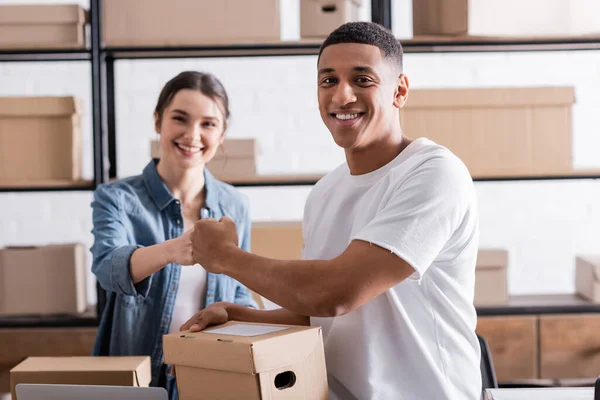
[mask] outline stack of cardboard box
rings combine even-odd
[[[0,5],[0,48],[35,49],[43,49],[86,48],[86,33],[85,29],[88,18],[85,10],[78,5],[61,4],[49,5],[34,4],[29,5]]]
[[[16,185],[33,186],[58,181],[67,183],[81,180],[82,159],[81,136],[81,104],[75,97],[0,97],[0,185]]]
[[[240,399],[251,400],[325,400],[329,397],[321,327],[314,327],[231,322],[198,333],[185,332],[163,336],[165,363],[175,365],[180,400],[207,399],[236,400]]]

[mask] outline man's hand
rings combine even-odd
[[[214,303],[197,313],[190,319],[180,327],[180,331],[189,330],[193,332],[201,331],[202,330],[209,326],[223,324],[229,320],[229,316],[227,308],[230,303],[218,302],[220,303]]]
[[[194,262],[199,264],[208,271],[212,273],[222,273],[222,269],[223,263],[232,248],[237,248],[238,244],[238,237],[235,224],[229,217],[223,217],[219,222],[214,219],[204,219],[200,220],[195,223],[191,238],[192,244],[192,253]]]

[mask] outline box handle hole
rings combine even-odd
[[[296,376],[294,372],[290,371],[286,371],[286,372],[279,373],[275,378],[275,387],[280,390],[282,390],[293,387],[295,385],[296,381]]]
[[[322,6],[322,11],[326,13],[331,13],[335,12],[337,8],[336,5],[326,5]]]

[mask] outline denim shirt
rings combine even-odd
[[[101,286],[107,291],[106,305],[100,323],[92,355],[151,355],[152,375],[151,386],[172,386],[164,364],[162,336],[168,333],[178,288],[181,266],[174,263],[169,264],[137,284],[132,283],[129,270],[129,261],[132,254],[137,248],[154,245],[179,236],[183,233],[183,220],[180,203],[170,192],[159,176],[155,166],[157,161],[153,160],[145,167],[143,174],[100,186],[96,189],[92,203],[94,243],[91,249],[93,259],[92,270]],[[219,219],[223,216],[228,216],[236,223],[240,249],[250,250],[250,222],[248,200],[232,187],[215,179],[209,171],[205,170],[206,201],[199,217]],[[205,306],[222,301],[257,307],[247,288],[228,276],[208,273]]]

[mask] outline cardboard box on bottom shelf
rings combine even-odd
[[[510,88],[411,90],[406,104],[401,110],[401,124],[406,135],[413,138],[426,137],[448,148],[465,163],[473,177],[492,177],[537,176],[572,173],[572,107],[575,100],[573,87],[539,87],[535,88]]]
[[[300,36],[303,38],[325,38],[333,31],[345,23],[359,20],[359,9],[361,5],[361,0],[300,0]]]
[[[61,4],[51,5],[0,5],[0,48],[9,49],[9,48],[24,49],[43,48],[52,49],[75,48],[85,48],[85,25],[87,21],[87,14],[83,8],[78,5]]]
[[[156,0],[104,0],[102,9],[103,15],[103,40],[105,46],[190,46],[206,44],[249,43],[276,42],[280,40],[280,19],[279,0],[172,0],[168,1]]]
[[[597,21],[597,17],[600,13],[600,3],[596,0],[528,0],[526,8],[521,0],[488,1],[470,0],[413,0],[413,32],[415,36],[424,35],[448,35],[503,36],[558,36],[596,34],[600,33],[600,26]]]
[[[587,256],[577,256],[576,259],[575,285],[576,293],[594,303],[600,303],[600,255],[591,255]]]
[[[175,365],[178,391],[181,400],[189,400],[201,398],[227,400],[295,399],[302,400],[320,400],[329,398],[321,328],[315,327],[230,322],[198,333],[183,332],[163,336],[165,363]]]
[[[15,390],[17,384],[52,384],[93,385],[128,386],[148,387],[151,380],[151,370],[150,357],[30,357],[13,368],[10,372],[12,399],[17,400]]]
[[[80,120],[81,106],[75,97],[0,97],[0,185],[19,183],[28,184],[43,181],[61,180],[74,181],[81,179],[82,156],[81,139],[81,125]]]
[[[226,139],[222,145],[220,146],[212,160],[207,164],[207,168],[219,179],[251,177],[256,175],[256,159],[258,151],[255,139]],[[151,140],[151,157],[159,159],[161,155],[160,140]]]
[[[475,287],[474,304],[479,306],[482,305],[489,305],[504,304],[508,301],[507,286],[507,278],[508,252],[504,250],[479,250],[476,266],[475,277]]]
[[[83,313],[86,308],[86,268],[85,264],[86,250],[82,244],[68,244],[37,247],[21,247],[7,248],[0,250],[0,315],[37,315],[60,314],[74,314]]]

